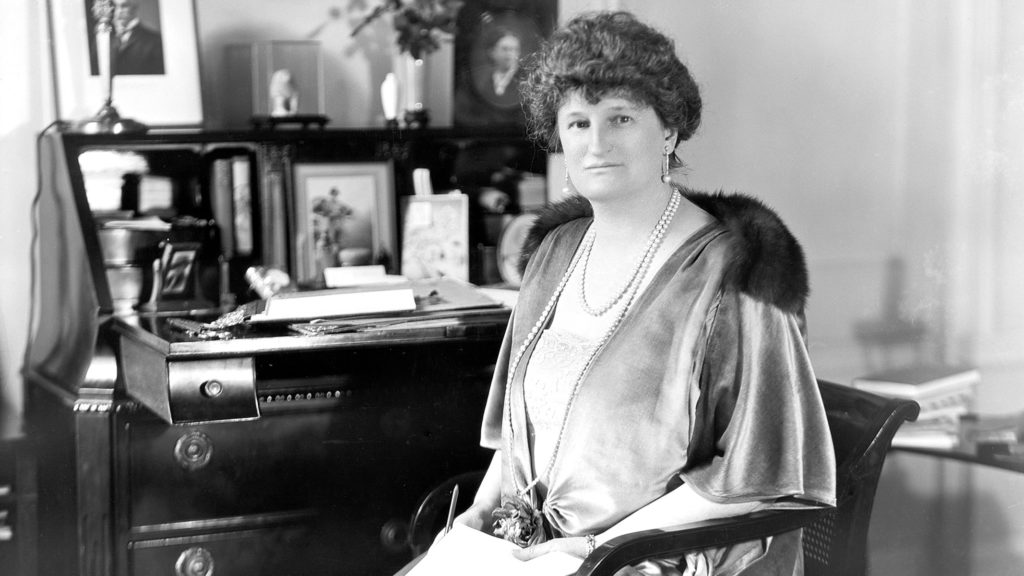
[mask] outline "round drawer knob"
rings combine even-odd
[[[197,470],[206,466],[212,457],[213,443],[209,436],[199,431],[191,431],[179,437],[174,448],[174,458],[186,470]]]
[[[183,551],[176,560],[175,567],[176,576],[212,576],[214,571],[214,561],[212,555],[207,549],[200,547],[192,547]]]
[[[218,396],[223,392],[224,386],[219,380],[210,380],[203,382],[200,386],[200,391],[202,395],[208,398],[213,398]]]

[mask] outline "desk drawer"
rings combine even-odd
[[[331,574],[332,564],[336,573],[337,561],[331,557],[335,554],[310,526],[295,525],[264,529],[197,535],[198,536],[132,542],[129,553],[130,574],[138,576],[247,576],[262,574],[317,576]]]
[[[325,439],[332,420],[338,414],[324,411],[293,414],[284,417],[265,417],[255,421],[182,426],[169,426],[153,420],[124,423],[129,443],[128,475],[131,526],[163,524],[207,518],[227,517],[281,510],[290,510],[314,507],[327,490],[330,474],[325,473],[326,458]]]
[[[129,447],[127,478],[130,498],[129,524],[139,526],[310,508],[327,509],[345,515],[362,506],[368,491],[389,484],[388,501],[412,500],[402,514],[411,513],[411,505],[437,474],[475,468],[482,452],[478,447],[479,416],[487,391],[487,385],[463,378],[415,385],[381,381],[377,387],[367,385],[321,408],[291,408],[276,400],[266,405],[260,420],[173,426],[151,419],[125,422]]]

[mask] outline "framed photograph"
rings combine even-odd
[[[360,163],[296,163],[294,167],[295,213],[293,247],[293,272],[300,282],[321,283],[323,271],[327,267],[383,264],[388,268],[395,253],[396,239],[395,235],[394,178],[392,161]]]
[[[93,117],[104,103],[107,88],[101,74],[100,47],[106,43],[98,40],[94,7],[105,2],[112,6],[112,31],[109,41],[110,69],[113,75],[112,100],[122,117],[131,118],[152,127],[200,126],[203,120],[195,13],[192,0],[50,0],[53,26],[53,62],[59,114],[63,120],[75,121]]]
[[[402,254],[401,274],[411,279],[419,279],[449,277],[464,281],[469,281],[469,266],[468,197],[460,193],[406,197],[403,213]]]
[[[197,281],[196,268],[200,244],[192,242],[166,242],[161,258],[161,276],[158,296],[160,300],[177,299],[190,299],[196,296],[196,285]]]
[[[459,12],[455,40],[454,107],[453,121],[456,126],[523,127],[525,119],[520,102],[519,83],[523,78],[521,64],[553,30],[557,20],[557,2],[545,0],[482,0],[466,3]]]

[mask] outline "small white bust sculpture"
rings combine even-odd
[[[291,72],[287,69],[280,69],[273,72],[270,82],[269,91],[271,106],[271,116],[287,116],[296,115],[298,108],[298,91],[293,82]]]

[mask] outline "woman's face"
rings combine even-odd
[[[566,166],[573,185],[585,197],[594,201],[624,195],[631,195],[661,184],[662,161],[668,138],[674,143],[675,130],[664,127],[653,109],[621,97],[605,97],[595,104],[591,104],[577,92],[571,94],[559,110],[557,117],[559,135],[565,155]]]
[[[500,71],[507,71],[516,66],[521,55],[521,44],[519,38],[513,35],[504,35],[493,46],[490,51],[490,57],[496,69]]]

